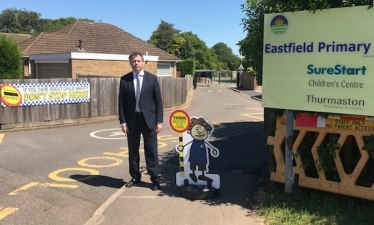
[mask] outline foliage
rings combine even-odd
[[[225,44],[221,42],[210,48],[208,48],[205,42],[201,40],[198,36],[191,31],[180,33],[180,30],[175,29],[173,24],[161,20],[161,22],[153,33],[148,41],[150,43],[161,49],[182,59],[195,59],[196,69],[230,70],[235,70],[239,64],[240,59],[232,53],[232,49]]]
[[[22,58],[21,51],[16,41],[12,38],[0,34],[0,79],[20,79],[22,76]]]
[[[364,137],[364,140],[365,144],[362,149],[363,150],[369,151],[368,152],[369,156],[374,159],[374,136],[372,133],[370,136],[366,137]]]
[[[171,24],[162,20],[161,19],[161,23],[159,24],[157,28],[152,34],[148,42],[165,51],[169,51],[170,46],[174,39],[174,37],[179,35],[180,31],[174,28],[174,24]]]
[[[204,41],[203,41],[195,34],[191,32],[185,32],[181,34],[181,35],[191,47],[191,51],[196,64],[196,69],[216,69],[217,67],[217,58],[212,50],[207,47]]]
[[[62,28],[65,26],[78,20],[74,17],[60,18],[55,20],[49,19],[42,19],[40,13],[25,10],[21,10],[13,8],[8,9],[4,9],[0,15],[0,28],[2,32],[13,33],[25,33],[35,35],[41,32],[52,32]],[[93,22],[93,20],[87,19],[78,19],[80,20]]]
[[[179,68],[179,69],[181,72],[181,76],[183,77],[188,74],[192,75],[192,77],[195,73],[195,61],[192,59],[188,59],[184,60],[178,64]]]
[[[181,53],[180,51],[184,45],[185,45],[186,41],[184,38],[178,35],[174,35],[172,38],[172,41],[171,41],[169,46],[167,50],[169,53],[174,55],[180,58],[181,58]]]
[[[179,50],[180,56],[181,59],[185,59],[194,58],[194,56],[192,51],[192,47],[190,43],[186,41],[183,45]]]
[[[0,15],[0,28],[1,28],[3,32],[21,33],[25,33],[32,34],[36,32],[40,32],[42,28],[41,27],[39,22],[40,18],[40,14],[35,12],[23,10],[18,10],[14,8],[10,8],[12,9],[4,9]]]
[[[55,20],[49,19],[41,19],[41,23],[44,25],[42,27],[44,32],[53,32],[58,30],[68,25],[77,21],[78,19],[77,19],[73,17],[69,17],[65,18],[60,18]],[[84,21],[90,22],[94,22],[93,20],[85,18],[86,19],[79,19],[79,20]]]
[[[334,141],[329,142],[325,142],[320,145],[317,149],[318,154],[318,158],[316,161],[317,167],[320,172],[322,170],[325,174],[327,179],[333,180],[334,181],[338,181],[339,177],[336,174],[337,171],[334,160],[336,157],[336,151],[341,149],[341,145],[337,142],[337,139],[332,140]]]
[[[219,42],[212,47],[213,52],[217,55],[219,61],[223,63],[224,67],[223,66],[222,70],[227,70],[236,71],[238,67],[240,64],[240,58],[237,56],[233,54],[232,49],[222,42]]]

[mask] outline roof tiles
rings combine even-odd
[[[20,42],[20,47],[24,55],[51,53],[58,53],[75,52],[79,51],[77,47],[80,39],[82,42],[82,47],[86,53],[122,54],[130,54],[135,51],[140,52],[145,55],[148,51],[148,55],[159,56],[159,60],[179,60],[179,58],[160,49],[151,44],[140,39],[113,25],[105,23],[101,23],[81,21],[76,21],[76,22],[66,26],[58,31],[51,33],[42,33],[35,37],[32,37]]]

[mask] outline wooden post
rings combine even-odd
[[[293,166],[293,150],[292,152],[294,140],[293,139],[293,111],[291,110],[286,110],[286,129],[285,150],[285,192],[288,193],[292,193],[292,186],[293,182],[292,180],[292,176],[293,170],[292,172]]]

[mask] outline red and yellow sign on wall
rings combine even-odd
[[[20,91],[15,87],[11,85],[7,84],[4,84],[0,86],[0,94],[2,103],[6,105],[7,106],[18,106],[20,105],[22,101],[22,97]]]

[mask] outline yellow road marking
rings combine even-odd
[[[76,182],[76,180],[82,181],[83,180],[91,179],[92,177],[93,176],[88,176],[78,179],[75,180],[71,178],[68,178],[59,176],[60,173],[68,171],[81,171],[89,173],[91,175],[99,175],[99,171],[93,169],[83,168],[65,168],[63,169],[58,170],[51,172],[48,176],[49,178],[55,181],[64,182]]]
[[[59,188],[69,188],[74,189],[79,187],[76,185],[59,184],[53,183],[46,183],[32,182],[28,184],[27,184],[22,187],[15,190],[9,193],[8,195],[13,196],[18,194],[19,192],[24,191],[35,186],[39,186],[37,185],[43,186]]]
[[[20,209],[18,208],[13,208],[9,207],[5,208],[0,206],[0,220],[4,219],[7,216],[17,211],[18,210]]]
[[[2,142],[3,138],[5,134],[1,134],[0,132],[0,145]]]
[[[100,168],[111,167],[120,165],[123,161],[122,160],[117,158],[104,156],[99,156],[101,157],[92,157],[83,159],[79,161],[78,160],[78,165],[82,166],[83,167]],[[103,159],[110,160],[114,161],[114,162],[110,164],[104,165],[91,164],[87,163],[87,161],[92,160],[96,160],[98,159]]]
[[[242,114],[240,115],[246,116],[251,118],[260,119],[258,120],[263,120],[263,117],[259,117],[253,116],[250,114]]]
[[[8,194],[9,195],[14,196],[12,195],[17,195],[19,192],[24,191],[32,187],[36,186],[40,184],[39,182],[32,182],[30,183],[25,185],[13,191]]]

